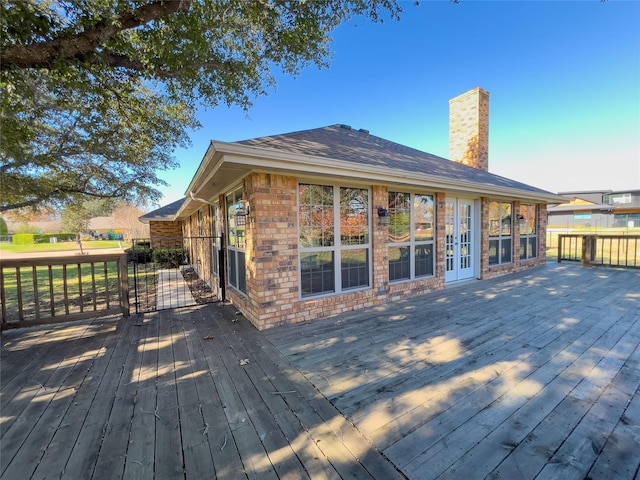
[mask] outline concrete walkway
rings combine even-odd
[[[185,281],[180,269],[159,269],[158,274],[157,299],[157,309],[160,310],[188,306],[197,304],[188,286]]]

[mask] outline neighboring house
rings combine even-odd
[[[186,199],[181,199],[172,203],[155,210],[138,218],[141,222],[149,224],[150,236],[153,248],[154,242],[157,244],[159,239],[164,238],[182,238],[183,234],[183,222],[176,219],[177,214]]]
[[[600,191],[588,191],[566,192],[560,193],[560,195],[574,199],[569,202],[549,207],[549,226],[561,227],[626,228],[640,228],[640,190],[629,190],[619,191],[604,190]]]
[[[185,237],[208,235],[223,237],[224,243],[191,255],[201,269],[213,271],[213,283],[222,281],[226,287],[225,294],[256,327],[263,328],[324,317],[445,288],[449,284],[468,279],[485,279],[533,268],[546,263],[547,204],[567,201],[562,197],[488,172],[488,125],[489,93],[477,88],[450,101],[451,161],[371,135],[368,131],[339,125],[230,143],[212,142],[187,190],[187,195],[178,208],[172,203],[170,215],[162,216],[163,208],[144,217],[153,232],[177,231],[180,223]]]

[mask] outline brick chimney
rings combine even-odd
[[[450,160],[476,168],[488,171],[489,131],[489,92],[478,87],[455,98],[450,101]]]

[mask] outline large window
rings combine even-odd
[[[367,189],[328,186],[324,185],[300,184],[298,198],[299,205],[301,294],[303,297],[344,291],[370,286],[370,258],[369,193]]]
[[[390,216],[390,221],[388,237],[389,245],[389,281],[397,281],[433,275],[434,263],[434,200],[432,195],[413,194],[402,192],[388,192],[388,208]]]
[[[221,265],[220,258],[220,253],[222,249],[222,233],[220,217],[220,208],[218,202],[214,205],[210,205],[211,231],[210,233],[212,237],[212,271],[216,276],[220,276],[220,269]]]
[[[227,232],[229,284],[236,288],[242,292],[246,293],[245,237],[245,233],[247,214],[243,197],[243,190],[240,188],[226,196],[227,220]]]
[[[493,201],[489,203],[489,223],[488,227],[489,235],[489,265],[498,265],[512,262],[512,203],[498,202]]]
[[[537,211],[536,205],[521,205],[518,217],[520,229],[520,259],[531,259],[537,257]]]

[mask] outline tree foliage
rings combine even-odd
[[[0,170],[1,192],[0,211],[33,206],[62,204],[83,197],[120,198],[133,202],[158,199],[157,187],[163,184],[156,172],[176,167],[173,150],[189,145],[187,131],[198,126],[194,111],[198,106],[239,105],[248,110],[254,97],[265,94],[274,84],[274,70],[296,75],[307,65],[328,66],[330,32],[343,22],[359,14],[378,22],[385,16],[398,17],[400,9],[394,0],[324,0],[320,1],[254,0],[5,0],[1,6],[0,83],[1,91]]]
[[[91,213],[80,203],[74,203],[66,206],[66,207],[61,214],[61,228],[64,233],[73,233],[78,235],[84,232],[88,231],[89,224],[91,219]]]

